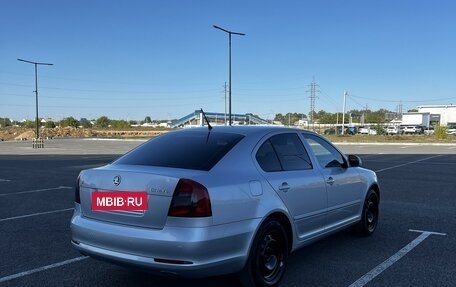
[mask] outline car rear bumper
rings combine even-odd
[[[76,207],[71,221],[72,245],[82,253],[95,258],[123,265],[133,266],[164,274],[170,274],[187,277],[204,277],[238,272],[242,269],[247,259],[250,243],[260,219],[242,221],[228,224],[206,227],[165,227],[159,230],[117,224],[96,220],[82,216],[78,207]]]

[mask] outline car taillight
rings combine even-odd
[[[180,179],[176,187],[174,192],[173,197],[169,211],[167,216],[180,217],[208,217],[212,216],[211,205],[209,195],[207,189],[201,184],[192,180],[188,179]]]
[[[75,202],[80,204],[80,185],[79,187],[80,180],[79,176],[78,176],[75,187],[75,198],[74,200]]]

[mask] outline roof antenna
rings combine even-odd
[[[202,110],[200,110],[203,115],[204,118],[206,123],[207,123],[207,125],[210,132],[212,129],[212,127],[202,108],[200,109]]]

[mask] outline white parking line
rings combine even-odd
[[[19,192],[14,193],[0,194],[0,196],[5,196],[21,194],[33,193],[37,192],[48,191],[54,190],[67,189],[72,189],[72,187],[64,186],[60,186],[58,187],[43,189],[32,190]]]
[[[0,219],[0,222],[12,220],[24,218],[36,216],[42,215],[55,213],[67,211],[73,210],[75,208],[66,208],[68,209],[63,209],[50,211],[37,213],[25,215],[18,216],[6,218]]]
[[[397,168],[412,164],[417,163],[431,159],[442,156],[443,155],[436,155],[427,158],[421,159],[414,161],[398,165],[390,167],[385,168],[378,170],[375,171],[376,173],[381,172],[388,170]]]
[[[0,177],[0,182],[9,182],[12,180],[5,179],[1,179]]]
[[[437,235],[444,236],[447,234],[443,233],[434,232],[415,230],[408,230],[412,232],[417,232],[422,233],[418,237],[404,247],[395,254],[380,264],[360,278],[348,287],[360,287],[364,286],[384,271],[395,263],[412,250],[428,237],[431,235]]]
[[[79,257],[60,262],[54,264],[48,265],[34,269],[26,271],[0,278],[0,283],[9,281],[18,278],[26,276],[39,272],[58,267],[89,258],[88,256],[83,256]]]

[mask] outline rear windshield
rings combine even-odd
[[[113,164],[141,165],[201,170],[209,170],[245,136],[238,134],[201,131],[187,131],[185,132],[170,132],[154,138],[130,152],[118,159]]]

